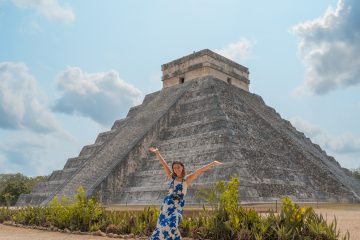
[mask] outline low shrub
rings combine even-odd
[[[282,207],[279,214],[270,213],[268,216],[262,216],[252,209],[245,209],[238,204],[238,187],[239,183],[237,178],[233,177],[227,184],[221,181],[217,183],[210,189],[201,189],[197,196],[208,201],[212,205],[213,210],[212,214],[202,214],[202,217],[196,218],[190,220],[185,218],[180,226],[192,237],[199,238],[232,240],[241,239],[255,240],[260,239],[264,240],[277,239],[292,239],[296,240],[307,239],[315,239],[328,240],[339,239],[340,232],[337,228],[336,217],[329,225],[320,213],[319,215],[310,207],[301,207],[293,202],[290,198],[286,197],[282,199]],[[348,232],[342,239],[346,240],[350,238],[350,234]]]
[[[10,221],[12,219],[13,211],[8,208],[0,208],[0,223],[3,223],[5,221]]]
[[[104,208],[101,205],[95,198],[87,199],[84,192],[84,190],[81,186],[77,191],[73,203],[70,203],[68,199],[64,197],[60,200],[56,197],[51,201],[49,205],[45,207],[39,206],[29,206],[19,209],[12,214],[11,218],[14,222],[25,225],[35,225],[47,227],[52,226],[62,229],[66,228],[72,231],[82,231],[99,230],[97,226],[104,222],[105,214]]]
[[[238,188],[239,182],[237,178],[232,178],[226,185],[222,180],[209,190],[202,190],[202,197],[211,196],[212,209],[208,210],[204,207],[197,215],[189,217],[183,216],[179,229],[183,237],[191,237],[197,239],[248,240],[292,239],[296,240],[305,239],[315,239],[328,240],[339,239],[340,233],[337,227],[336,217],[329,225],[323,216],[316,214],[311,207],[300,207],[287,197],[282,199],[282,207],[279,214],[271,213],[266,216],[262,216],[252,209],[245,209],[238,204]],[[123,211],[105,211],[95,197],[87,199],[84,192],[83,188],[79,188],[72,203],[65,197],[60,200],[56,197],[45,207],[34,207],[30,206],[14,210],[6,208],[0,208],[0,223],[11,220],[17,223],[25,225],[34,225],[64,229],[68,229],[72,231],[96,231],[100,230],[107,233],[126,234],[134,234],[140,236],[149,236],[155,228],[159,214],[158,208],[148,207],[141,212]],[[347,233],[343,240],[349,239],[349,233]]]

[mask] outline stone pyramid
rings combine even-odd
[[[126,118],[116,121],[110,131],[99,134],[94,144],[83,147],[78,157],[68,159],[63,169],[52,173],[47,182],[38,184],[30,194],[20,195],[17,205],[45,205],[55,196],[72,196],[80,185],[84,187],[88,196],[98,193],[102,202],[106,204],[158,204],[164,196],[167,186],[167,180],[160,164],[147,150],[149,146],[157,146],[168,163],[177,160],[184,162],[187,174],[215,159],[226,163],[200,176],[188,189],[187,203],[196,204],[195,192],[200,187],[209,187],[218,180],[229,180],[231,176],[237,176],[240,181],[240,200],[250,202],[273,201],[287,195],[297,201],[360,202],[360,182],[354,178],[350,172],[340,166],[338,162],[291,125],[289,121],[285,120],[272,108],[266,105],[260,96],[249,92],[248,69],[206,49],[181,58],[162,66],[164,88],[160,91],[146,95],[141,105],[131,108]]]

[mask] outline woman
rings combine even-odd
[[[206,171],[212,167],[223,164],[222,162],[214,161],[207,165],[198,169],[193,173],[185,177],[185,170],[184,166],[182,162],[176,161],[172,163],[172,168],[169,167],[157,148],[149,148],[149,152],[155,153],[162,165],[166,174],[171,181],[169,188],[169,192],[163,201],[161,208],[160,213],[155,230],[149,240],[158,240],[162,239],[171,240],[180,240],[181,236],[178,227],[181,221],[182,217],[182,210],[185,204],[184,197],[187,191],[187,187],[202,173]]]

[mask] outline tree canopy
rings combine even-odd
[[[47,176],[45,176],[27,177],[20,173],[16,173],[18,174],[2,174],[0,177],[0,205],[5,205],[10,206],[15,204],[19,197],[21,193],[30,193],[34,185],[40,182],[45,181],[47,180]]]

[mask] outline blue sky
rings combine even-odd
[[[139,104],[145,95],[161,89],[161,64],[205,48],[218,52],[248,67],[250,71],[250,91],[263,97],[266,103],[277,110],[283,118],[290,120],[297,129],[303,132],[347,168],[356,168],[360,166],[360,97],[360,4],[353,0],[255,1],[225,0],[142,1],[114,0],[101,1],[19,0],[0,0],[0,173],[21,172],[29,176],[50,174],[52,170],[62,169],[67,158],[77,156],[83,146],[94,142],[98,133],[108,130],[116,119],[123,118],[131,106]]]

